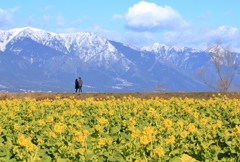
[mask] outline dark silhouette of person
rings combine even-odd
[[[75,92],[77,92],[79,88],[79,83],[77,78],[75,81]]]
[[[82,92],[82,88],[83,82],[80,76],[78,79],[79,91],[80,92]]]

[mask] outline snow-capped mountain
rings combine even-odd
[[[149,46],[142,47],[141,50],[150,52],[154,53],[157,60],[161,60],[164,59],[168,61],[175,66],[180,69],[186,72],[193,74],[195,70],[201,67],[208,66],[210,66],[210,59],[206,52],[206,51],[203,50],[190,48],[186,47],[182,47],[168,46],[163,44],[155,43]]]
[[[6,31],[0,31],[0,73],[1,77],[0,84],[0,90],[15,91],[25,90],[36,91],[74,91],[74,79],[81,76],[84,82],[83,91],[88,91],[103,92],[110,91],[114,92],[123,91],[154,91],[157,85],[161,85],[165,87],[167,91],[204,91],[210,89],[194,78],[193,74],[195,70],[203,66],[209,65],[210,60],[205,51],[185,47],[181,48],[157,43],[146,47],[140,48],[130,44],[111,41],[88,32],[68,33],[64,33],[58,34],[42,30],[29,27],[14,29]]]

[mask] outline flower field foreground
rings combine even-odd
[[[240,101],[237,99],[229,99],[225,96],[217,95],[208,100],[187,98],[183,99],[179,98],[172,98],[168,100],[153,98],[148,100],[127,96],[122,99],[117,99],[113,97],[108,97],[105,99],[98,99],[88,98],[84,100],[78,100],[73,97],[69,99],[61,99],[58,97],[54,100],[47,99],[40,101],[28,98],[23,99],[5,100],[0,100],[0,161],[42,161],[44,162],[57,161],[150,161],[154,162],[159,161],[185,162],[202,161],[240,161]]]

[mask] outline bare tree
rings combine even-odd
[[[213,65],[216,71],[216,72],[218,79],[213,81],[211,77],[207,77],[207,72],[209,71],[205,68],[203,68],[197,71],[196,76],[196,77],[200,79],[208,86],[212,88],[217,91],[224,92],[228,92],[231,85],[239,65],[239,61],[237,61],[236,53],[235,55],[230,49],[230,45],[225,48],[222,47],[221,42],[217,41],[216,42],[216,43],[208,48],[208,54],[210,57]]]
[[[154,89],[155,92],[165,92],[166,91],[166,87],[162,84],[158,84]]]

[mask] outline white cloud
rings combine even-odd
[[[230,45],[234,51],[239,52],[239,46],[240,30],[234,27],[225,26],[221,26],[216,28],[212,28],[203,26],[193,27],[192,25],[192,27],[185,30],[180,31],[182,32],[171,31],[163,33],[162,37],[159,39],[155,41],[159,42],[164,43],[168,45],[187,46],[197,48],[203,48],[201,49],[207,48],[207,45],[213,43],[217,40],[221,41],[223,45]]]
[[[49,21],[50,20],[50,16],[48,15],[43,15],[42,19],[45,21]]]
[[[128,9],[128,11],[124,17],[125,25],[129,30],[123,34],[119,34],[124,38],[120,39],[126,43],[132,43],[138,46],[143,46],[152,44],[157,42],[162,43],[168,45],[185,46],[204,49],[207,48],[208,44],[214,43],[216,40],[220,40],[223,45],[230,45],[233,50],[240,53],[240,30],[237,28],[223,25],[218,27],[213,27],[205,23],[200,25],[198,24],[191,24],[184,20],[179,12],[175,10],[169,6],[158,6],[157,4],[144,1],[141,1]],[[207,12],[200,16],[199,18],[205,19],[212,15],[211,11],[207,11]],[[113,18],[114,19],[122,20],[120,15],[114,15]]]
[[[113,30],[107,30],[102,28],[102,26],[98,25],[94,25],[93,27],[89,29],[89,31],[94,33],[98,35],[107,39],[121,42],[125,42],[124,41],[123,39],[125,38],[121,35],[122,34],[118,32]]]
[[[123,39],[124,43],[128,43],[130,42],[135,45],[139,47],[140,47],[152,44],[156,42],[157,42],[156,37],[156,33],[154,34],[150,32],[139,32],[129,31],[124,34],[124,36],[125,40],[124,41]]]
[[[25,20],[26,21],[22,23],[24,24],[20,25],[24,27],[25,26],[34,26],[35,25],[34,20],[35,19],[31,16],[30,16]]]
[[[204,19],[206,19],[212,16],[212,12],[210,11],[206,11],[208,12],[202,13],[199,17],[199,18]]]
[[[4,10],[0,8],[0,28],[7,28],[8,27],[13,23],[12,18],[12,12],[14,11],[11,10],[7,11],[9,10]]]
[[[112,16],[112,20],[122,20],[123,18],[123,16],[119,14],[116,14]]]
[[[50,6],[45,6],[44,9],[44,11],[48,11],[52,9],[54,7]]]
[[[217,28],[209,31],[206,35],[207,38],[209,38],[209,41],[214,42],[212,41],[219,40],[221,41],[223,45],[230,45],[231,48],[235,51],[240,52],[239,47],[240,49],[240,45],[239,41],[240,37],[240,30],[237,28],[229,26],[221,26]]]
[[[178,11],[176,11],[172,8],[168,6],[162,7],[163,6],[158,6],[154,3],[144,2],[146,1],[142,1],[128,9],[128,13],[125,15],[126,23],[127,28],[128,28],[135,31],[148,31],[169,30],[173,30],[185,28],[188,24],[181,16]]]
[[[239,43],[240,35],[240,31],[238,28],[227,26],[222,26],[215,28],[206,25],[194,26],[192,25],[185,29],[180,31],[176,31],[172,30],[173,31],[155,32],[154,33],[147,31],[142,32],[144,31],[139,32],[133,31],[128,31],[120,36],[124,37],[120,40],[124,43],[131,43],[136,45],[140,47],[150,45],[157,42],[160,43],[172,46],[175,46],[184,47],[182,46],[202,49],[207,49],[209,43],[210,44],[214,43],[218,40],[221,41],[224,46],[226,46],[230,45],[232,51],[236,52],[240,52],[240,41]]]
[[[218,28],[211,31],[210,34],[214,36],[215,35],[220,37],[224,37],[230,39],[232,39],[234,36],[239,35],[239,31],[238,29],[234,27],[225,26],[222,26],[218,27]]]
[[[75,28],[73,27],[72,27],[68,28],[60,28],[55,31],[58,33],[75,33],[79,31]]]
[[[56,19],[57,21],[57,26],[64,26],[65,25],[65,21],[63,17],[60,15],[58,15]]]

